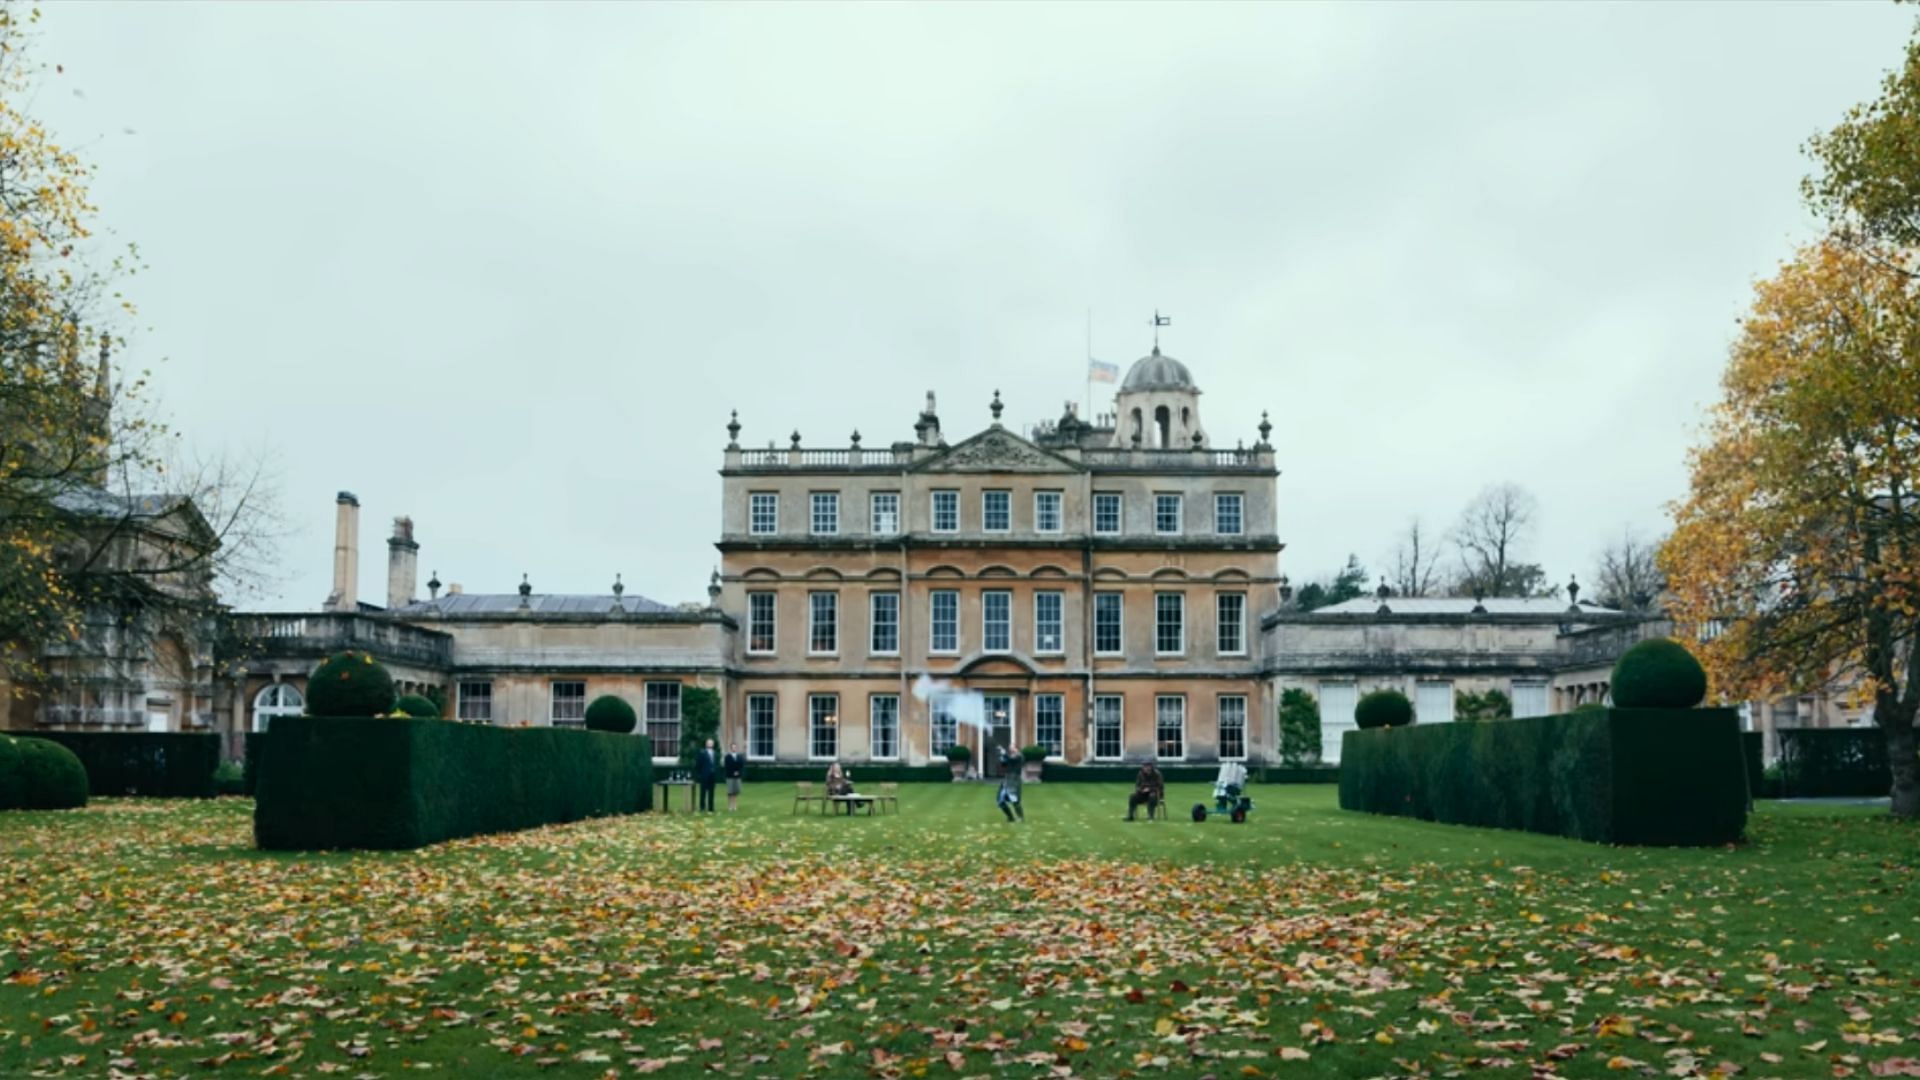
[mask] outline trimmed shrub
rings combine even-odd
[[[616,695],[602,695],[590,703],[585,711],[584,722],[587,730],[619,734],[631,734],[637,726],[637,716],[631,704]]]
[[[47,731],[37,736],[65,747],[80,759],[88,778],[90,794],[96,797],[133,796],[175,798],[211,798],[217,793],[214,774],[221,760],[221,736],[211,732],[87,732]]]
[[[643,737],[556,728],[507,728],[432,719],[281,717],[274,722],[270,738],[256,740],[255,844],[269,850],[358,849],[411,849],[458,837],[517,830],[605,815],[641,812],[650,808],[653,776],[650,741]]]
[[[1700,704],[1706,695],[1707,677],[1701,665],[1685,647],[1672,639],[1653,638],[1639,642],[1624,652],[1611,671],[1611,693],[1614,706],[1620,708],[1688,709]]]
[[[88,801],[88,776],[79,758],[64,746],[41,738],[18,738],[14,742],[20,761],[22,782],[22,806],[27,810],[84,808]]]
[[[395,694],[391,677],[370,653],[350,651],[336,655],[322,662],[308,678],[306,715],[321,717],[373,717],[386,715],[394,709]]]
[[[1603,712],[1607,710],[1608,706],[1599,702],[1588,702],[1577,706],[1571,711],[1575,713],[1598,712]]]
[[[945,758],[951,763],[963,763],[972,761],[973,754],[970,747],[960,743],[956,743],[949,746],[944,752]]]
[[[1779,730],[1781,791],[1785,797],[1883,797],[1892,790],[1884,730],[1876,726],[1868,728],[1787,728]]]
[[[1368,730],[1389,727],[1409,726],[1415,720],[1412,702],[1400,690],[1384,689],[1371,692],[1361,697],[1355,707],[1355,723],[1359,728]]]
[[[20,808],[24,803],[24,781],[20,753],[13,739],[0,733],[0,811]]]
[[[1293,688],[1283,691],[1279,704],[1278,719],[1280,738],[1280,757],[1283,763],[1290,765],[1303,765],[1318,761],[1322,748],[1321,717],[1317,701],[1305,689]]]
[[[1029,762],[1043,761],[1049,756],[1049,751],[1046,746],[1035,744],[1021,748],[1020,753],[1024,761]]]
[[[1456,824],[1517,829],[1615,844],[1716,845],[1738,840],[1744,829],[1748,800],[1737,713],[1730,709],[1617,709],[1480,724],[1431,724],[1401,732],[1355,731],[1344,736],[1340,774],[1341,808]]]
[[[1455,710],[1454,717],[1456,721],[1479,721],[1512,719],[1511,698],[1496,688],[1481,693],[1460,691],[1455,694]]]
[[[245,794],[245,772],[241,762],[228,760],[220,763],[213,775],[216,794],[221,796]]]
[[[424,719],[434,719],[442,717],[441,710],[432,700],[420,695],[409,694],[400,697],[395,704],[395,711],[410,717]]]

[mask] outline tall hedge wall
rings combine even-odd
[[[891,763],[863,764],[856,762],[844,764],[858,786],[884,782],[951,782],[951,768],[946,762],[919,766]],[[1042,774],[1043,782],[1133,783],[1140,765],[1110,763],[1079,765],[1046,762]],[[1255,783],[1336,783],[1338,775],[1337,767],[1311,766],[1256,766],[1249,767],[1249,781]],[[772,783],[802,780],[823,781],[827,764],[767,763],[748,763],[742,779],[747,783]],[[1169,783],[1211,783],[1218,777],[1219,765],[1161,764],[1162,774]]]
[[[278,850],[338,848],[407,849],[464,836],[517,830],[605,815],[641,812],[652,806],[651,742],[642,736],[549,728],[504,728],[432,719],[279,717],[273,721],[271,737],[255,740],[255,840],[260,848]]]
[[[1884,731],[1877,726],[1861,728],[1784,728],[1779,731],[1783,795],[1787,797],[1884,797],[1892,790]]]
[[[220,763],[220,736],[210,732],[178,732],[170,733],[35,731],[32,735],[65,746],[79,758],[86,769],[91,796],[129,796],[210,798],[216,794],[214,772]]]
[[[1718,845],[1741,837],[1747,812],[1747,776],[1736,711],[1729,709],[1606,709],[1563,715],[1481,723],[1417,725],[1401,729],[1349,732],[1344,736],[1340,774],[1341,808],[1449,823],[1518,829],[1607,843],[1665,845]]]

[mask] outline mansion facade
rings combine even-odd
[[[701,601],[670,605],[627,594],[617,577],[603,594],[541,594],[525,577],[513,592],[473,593],[431,577],[419,596],[419,546],[410,518],[393,519],[384,605],[359,600],[359,499],[339,493],[331,594],[314,612],[228,613],[183,659],[166,654],[134,676],[142,709],[99,707],[65,687],[18,699],[5,715],[11,726],[222,731],[237,757],[244,734],[304,709],[307,674],[326,656],[347,648],[369,651],[389,667],[401,691],[437,698],[447,716],[476,723],[580,725],[589,700],[610,693],[629,700],[663,760],[679,754],[682,692],[692,685],[720,692],[723,738],[762,762],[931,762],[959,743],[990,765],[990,747],[1042,745],[1060,763],[1277,760],[1279,695],[1303,688],[1321,703],[1324,761],[1335,762],[1359,695],[1386,686],[1406,691],[1423,723],[1452,720],[1457,695],[1499,690],[1522,717],[1605,700],[1611,663],[1633,641],[1669,629],[1661,620],[1558,599],[1396,599],[1384,593],[1311,612],[1297,610],[1280,564],[1275,452],[1268,422],[1230,448],[1214,443],[1191,371],[1156,348],[1127,371],[1110,414],[1087,422],[1073,409],[1022,434],[1003,426],[996,392],[985,428],[949,441],[930,392],[908,439],[865,447],[857,431],[845,446],[745,448],[735,417],[721,463],[720,564]],[[166,712],[146,701],[185,702]]]

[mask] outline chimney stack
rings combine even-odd
[[[333,569],[333,589],[324,606],[327,611],[357,612],[358,556],[357,548],[359,503],[352,492],[340,491],[336,501],[336,538]]]
[[[413,603],[416,585],[418,544],[413,538],[413,524],[410,517],[402,516],[394,518],[393,535],[389,539],[389,572],[387,594],[387,606],[390,611]]]

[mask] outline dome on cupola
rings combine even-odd
[[[1152,353],[1135,361],[1127,373],[1121,385],[1121,393],[1156,390],[1176,390],[1198,392],[1188,368],[1178,360],[1162,354],[1156,344]]]

